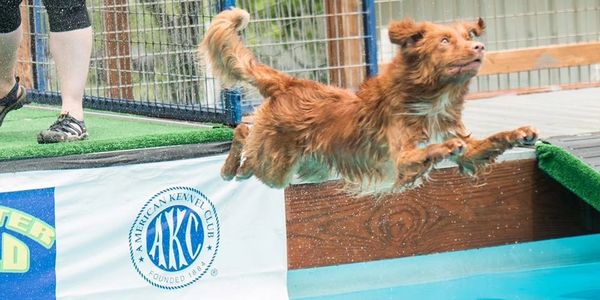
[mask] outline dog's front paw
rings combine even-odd
[[[467,148],[466,144],[463,140],[456,138],[447,141],[440,145],[442,150],[440,154],[440,158],[447,158],[453,156],[460,156],[464,154]]]
[[[463,140],[456,138],[455,139],[451,139],[441,144],[433,145],[433,147],[428,151],[427,156],[427,161],[435,163],[444,159],[451,157],[455,157],[460,156],[464,154],[467,148],[466,144]]]
[[[467,148],[467,147],[466,143],[462,140],[457,138],[446,141],[443,145],[446,146],[449,151],[449,156],[460,156],[464,154]]]
[[[537,129],[533,127],[529,126],[524,126],[513,131],[512,134],[511,138],[513,145],[533,145],[537,141],[539,134]]]

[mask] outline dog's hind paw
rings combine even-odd
[[[232,163],[228,160],[226,160],[225,164],[222,166],[220,175],[223,180],[228,181],[232,180],[236,175],[237,167],[234,163]]]
[[[242,163],[242,164],[237,170],[235,177],[237,181],[245,180],[253,176],[253,171],[251,167],[246,163]]]
[[[223,180],[228,181],[232,180],[235,176],[235,174],[226,173],[222,171],[220,175]]]

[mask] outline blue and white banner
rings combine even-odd
[[[255,180],[240,182],[223,182],[218,173],[225,156],[106,168],[0,174],[0,291],[2,299],[259,299],[287,299],[286,279],[287,265],[285,220],[283,191],[270,189]]]

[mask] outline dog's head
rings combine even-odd
[[[475,22],[461,22],[448,25],[435,24],[428,22],[422,22],[418,23],[410,19],[392,22],[389,27],[389,35],[391,42],[400,45],[403,60],[407,67],[432,80],[437,80],[460,82],[464,82],[476,75],[483,60],[485,49],[484,44],[476,40],[485,30],[485,22],[480,18]]]

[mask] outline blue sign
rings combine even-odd
[[[54,188],[22,191],[14,192],[0,193],[0,299],[55,299],[56,282],[55,267],[56,263],[55,228],[55,209]]]

